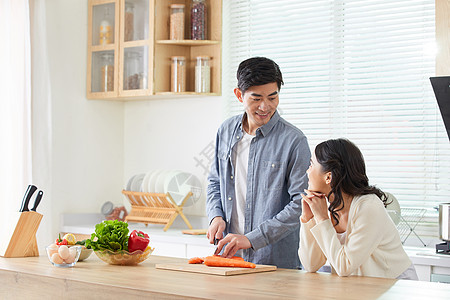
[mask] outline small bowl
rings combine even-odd
[[[150,254],[155,250],[148,246],[145,251],[137,250],[131,253],[127,251],[123,251],[113,252],[109,250],[98,251],[94,251],[97,256],[106,263],[114,265],[136,265],[142,262],[148,258]]]
[[[93,253],[93,249],[88,249],[84,246],[81,246],[81,253],[78,259],[78,261],[82,261],[86,259]]]
[[[60,267],[71,267],[75,266],[80,256],[81,252],[81,246],[75,246],[67,247],[67,248],[69,252],[69,258],[65,259],[65,260],[61,258],[60,254],[59,256],[61,245],[57,245],[53,244],[45,248],[49,259],[51,263],[55,266]]]

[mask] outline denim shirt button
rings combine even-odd
[[[231,201],[233,199],[231,197],[227,197],[229,198],[227,199]]]
[[[230,177],[233,181],[233,177],[234,178],[232,174]]]
[[[272,164],[272,168],[276,167],[275,166],[275,164]]]

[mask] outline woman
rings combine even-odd
[[[310,272],[315,272],[328,261],[335,272],[340,276],[354,275],[391,278],[412,279],[417,280],[417,274],[409,258],[403,249],[399,235],[394,224],[385,210],[386,196],[381,190],[368,184],[363,156],[359,149],[351,142],[345,139],[335,139],[320,143],[316,148],[311,159],[311,164],[307,172],[309,180],[309,187],[302,199],[302,208],[299,256],[304,269]]]

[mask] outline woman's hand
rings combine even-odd
[[[304,198],[307,197],[313,197],[313,195],[309,196],[306,194],[302,194],[302,214],[300,218],[300,219],[302,223],[306,223],[310,221],[314,216],[308,204]]]
[[[309,190],[305,190],[306,194],[302,199],[302,204],[304,200],[307,204],[315,219],[316,223],[319,223],[329,218],[328,211],[328,203],[325,194],[323,194],[315,192]],[[303,216],[303,211],[302,214]]]

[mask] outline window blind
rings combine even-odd
[[[428,211],[417,230],[421,235],[436,236],[437,217],[435,206],[439,203],[448,202],[450,197],[450,145],[429,80],[435,71],[435,17],[434,0],[351,0],[324,1],[318,0],[282,0],[278,1],[260,0],[224,0],[224,78],[223,91],[226,101],[227,117],[242,112],[242,106],[231,91],[237,86],[236,71],[240,61],[253,56],[264,56],[272,59],[279,64],[286,84],[281,88],[279,110],[281,116],[302,130],[307,136],[312,151],[318,143],[330,138],[345,137],[357,144],[365,158],[370,183],[395,195],[403,207],[424,208]]]

